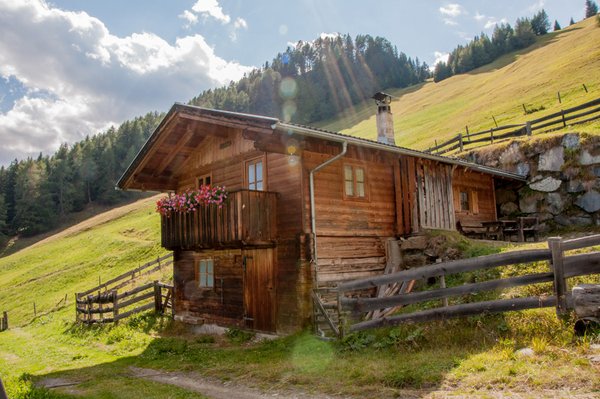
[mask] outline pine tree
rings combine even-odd
[[[598,5],[592,0],[586,0],[585,3],[585,18],[587,18],[595,16],[598,12]]]
[[[570,19],[569,26],[574,25],[575,23],[574,19],[571,17]]]
[[[555,20],[553,29],[554,31],[558,31],[561,30],[561,27],[557,20]]]
[[[536,13],[531,20],[531,26],[534,33],[539,36],[547,33],[550,27],[550,23],[547,15],[544,9],[543,9]]]

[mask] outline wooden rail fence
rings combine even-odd
[[[117,322],[130,316],[154,308],[156,312],[164,314],[167,309],[172,309],[172,304],[173,286],[156,281],[120,293],[116,290],[101,292],[96,295],[89,295],[85,296],[77,295],[76,310],[76,320],[88,324]],[[138,304],[143,301],[147,302],[130,309],[133,304]],[[124,312],[120,311],[125,309],[129,309]]]
[[[168,308],[172,309],[173,286],[155,281],[120,292],[122,288],[135,283],[137,278],[148,275],[172,264],[172,254],[170,253],[146,263],[83,292],[76,293],[76,320],[90,324],[116,322],[137,313],[154,308],[156,312],[164,313]],[[140,304],[143,300],[147,303]]]
[[[5,311],[4,311],[1,318],[0,319],[0,332],[7,330],[9,326],[8,325],[8,313]]]
[[[595,120],[600,119],[600,98],[557,112],[520,124],[513,124],[490,128],[490,129],[473,133],[460,133],[448,140],[427,149],[426,152],[443,155],[456,150],[462,151],[468,146],[475,144],[488,142],[493,143],[498,140],[514,137],[525,136],[531,136],[534,132],[539,133],[550,131],[573,125],[589,122]]]
[[[340,284],[337,288],[338,327],[331,328],[341,337],[347,332],[353,332],[377,327],[397,325],[401,323],[427,321],[461,316],[556,306],[558,315],[564,314],[572,309],[571,296],[567,289],[567,278],[600,273],[600,252],[594,252],[565,256],[565,251],[600,245],[600,234],[587,237],[568,240],[551,237],[548,241],[549,248],[518,251],[434,264],[385,275],[350,281]],[[384,297],[347,297],[358,291],[386,285],[449,275],[511,265],[540,261],[549,261],[549,271],[480,282]],[[502,299],[444,306],[430,309],[397,314],[369,320],[360,321],[350,324],[358,316],[373,311],[437,300],[447,303],[447,298],[505,288],[543,283],[553,282],[553,295],[548,296]]]

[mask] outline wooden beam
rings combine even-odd
[[[247,129],[259,132],[265,134],[273,134],[273,129],[269,128],[264,128],[259,126],[255,126],[246,122],[235,122],[230,119],[226,118],[210,117],[194,115],[186,113],[181,113],[180,116],[181,118],[220,126],[224,126],[237,129]]]
[[[157,167],[153,173],[153,177],[157,177],[162,174],[167,167],[179,152],[192,137],[194,134],[194,130],[189,129],[179,140],[175,146],[170,152],[163,160],[159,166]]]

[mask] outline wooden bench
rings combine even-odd
[[[463,235],[470,238],[482,239],[486,237],[486,230],[488,229],[481,224],[463,225],[459,220],[456,224],[456,229]]]

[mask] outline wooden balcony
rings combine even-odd
[[[249,245],[274,245],[276,237],[276,201],[277,193],[260,191],[241,190],[229,193],[228,201],[220,208],[215,205],[203,206],[194,212],[186,213],[173,212],[167,216],[161,216],[161,237],[162,246],[170,250],[179,249],[191,250],[196,249],[231,248]]]

